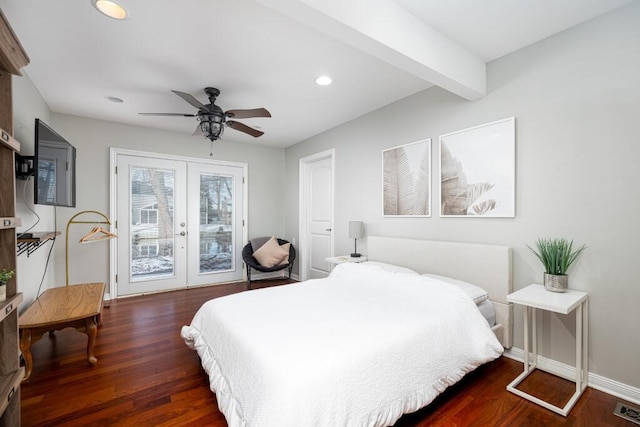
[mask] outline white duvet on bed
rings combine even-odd
[[[503,349],[471,298],[458,289],[431,278],[383,271],[379,268],[346,263],[338,266],[329,278],[241,293],[211,300],[200,308],[190,325],[182,328],[182,336],[187,344],[198,352],[219,405],[230,426],[328,426],[391,426],[402,414],[415,411],[429,403],[446,388],[480,365],[499,357]]]

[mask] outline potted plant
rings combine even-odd
[[[573,251],[573,240],[570,241],[565,238],[557,238],[551,239],[539,238],[536,242],[536,249],[528,246],[542,263],[545,269],[544,280],[544,285],[547,290],[555,292],[565,292],[568,288],[568,281],[567,270],[583,251],[587,248],[585,244]]]
[[[4,301],[6,298],[6,286],[9,280],[14,276],[15,272],[12,270],[1,269],[0,274],[0,301]]]

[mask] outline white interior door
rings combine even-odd
[[[331,267],[326,258],[332,256],[333,246],[333,161],[332,157],[325,157],[306,163],[305,171],[303,195],[306,235],[303,241],[307,242],[302,249],[307,262],[303,262],[307,270],[302,274],[304,279],[322,278],[328,275]]]
[[[245,165],[213,163],[140,155],[116,154],[115,159],[116,168],[117,242],[117,295],[130,295],[185,288],[191,286],[244,280],[241,253],[244,239],[244,185]]]
[[[181,288],[187,286],[186,273],[187,252],[186,247],[187,224],[186,163],[179,161],[135,156],[119,155],[117,161],[117,232],[119,236],[117,240],[117,291],[118,295],[127,295]]]

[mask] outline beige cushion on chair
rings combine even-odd
[[[287,251],[279,245],[277,240],[275,237],[271,237],[268,241],[255,251],[253,253],[253,257],[264,267],[270,268],[282,262],[289,255],[289,251]]]
[[[285,250],[287,255],[285,257],[278,265],[284,265],[289,263],[289,257],[290,247],[291,243],[287,243],[280,245],[280,247]]]

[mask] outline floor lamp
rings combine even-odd
[[[71,217],[67,224],[66,229],[65,252],[66,284],[66,286],[69,286],[69,258],[68,254],[69,242],[69,229],[72,224],[105,224],[110,226],[111,223],[107,216],[98,211],[90,210],[85,210],[77,213]],[[80,243],[89,243],[103,240],[112,239],[118,237],[117,235],[105,229],[101,226],[95,225],[92,230],[80,239]],[[92,214],[100,217],[103,219],[97,221],[95,220],[90,221],[86,220],[76,220],[77,217],[86,214]]]

